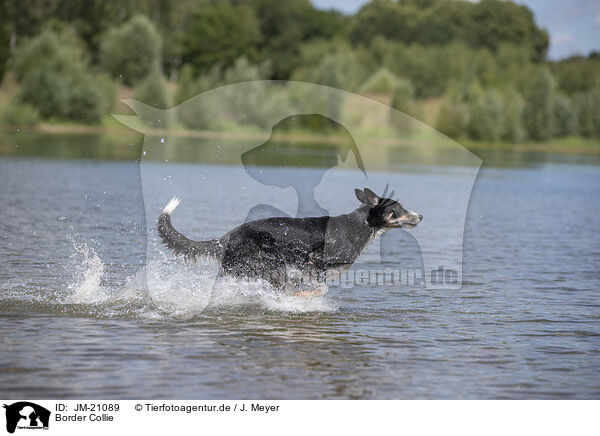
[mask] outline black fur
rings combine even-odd
[[[268,280],[276,288],[283,288],[290,280],[290,271],[298,271],[303,275],[311,277],[322,284],[325,280],[325,274],[329,270],[349,267],[371,241],[383,231],[395,228],[416,226],[423,216],[405,209],[395,200],[378,196],[368,189],[361,191],[357,189],[355,193],[362,205],[351,213],[333,217],[288,218],[284,217],[271,218],[248,222],[230,231],[219,240],[193,241],[176,230],[171,224],[170,213],[164,211],[158,219],[158,231],[164,243],[176,254],[191,259],[201,256],[215,257],[221,264],[221,273],[238,277],[261,278]]]

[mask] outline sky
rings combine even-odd
[[[536,23],[549,32],[551,41],[548,54],[549,58],[555,60],[577,54],[588,55],[592,50],[600,51],[600,0],[517,0],[516,2],[528,6],[534,13]],[[345,13],[354,13],[359,10],[362,5],[368,2],[368,0],[311,0],[316,7],[324,9],[335,9]]]

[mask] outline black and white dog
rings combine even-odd
[[[200,257],[212,257],[220,262],[220,274],[244,278],[264,278],[276,289],[284,290],[292,283],[295,290],[300,290],[295,282],[296,277],[310,278],[311,286],[323,289],[327,271],[338,272],[351,266],[368,244],[387,231],[394,228],[414,228],[422,221],[422,215],[406,209],[398,202],[389,198],[380,197],[366,187],[363,191],[355,189],[356,198],[363,204],[353,212],[333,217],[328,216],[300,218],[277,217],[247,222],[230,231],[219,240],[193,241],[176,230],[171,223],[171,215],[181,200],[175,197],[167,204],[158,220],[158,231],[164,243],[177,255],[182,255],[189,259]],[[304,296],[315,290],[298,292]]]

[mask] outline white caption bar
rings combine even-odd
[[[43,435],[74,435],[139,434],[149,435],[168,434],[241,434],[245,435],[324,434],[364,435],[369,434],[421,434],[500,435],[515,434],[576,435],[597,434],[598,428],[595,419],[599,401],[250,401],[173,401],[169,400],[95,401],[3,400],[2,431],[20,436],[39,435],[35,430],[43,430]]]

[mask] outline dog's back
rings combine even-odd
[[[362,205],[351,213],[332,217],[291,218],[287,217],[268,218],[245,223],[229,232],[219,240],[193,241],[176,230],[172,225],[170,216],[180,202],[177,198],[172,199],[164,209],[158,220],[158,231],[165,244],[177,254],[194,259],[200,256],[215,257],[221,264],[221,273],[240,277],[263,278],[279,289],[286,285],[288,277],[288,272],[292,269],[316,278],[318,282],[324,282],[326,270],[351,265],[370,241],[391,228],[414,227],[423,219],[421,215],[405,209],[397,201],[378,196],[365,187],[365,191],[355,190],[356,195]]]

